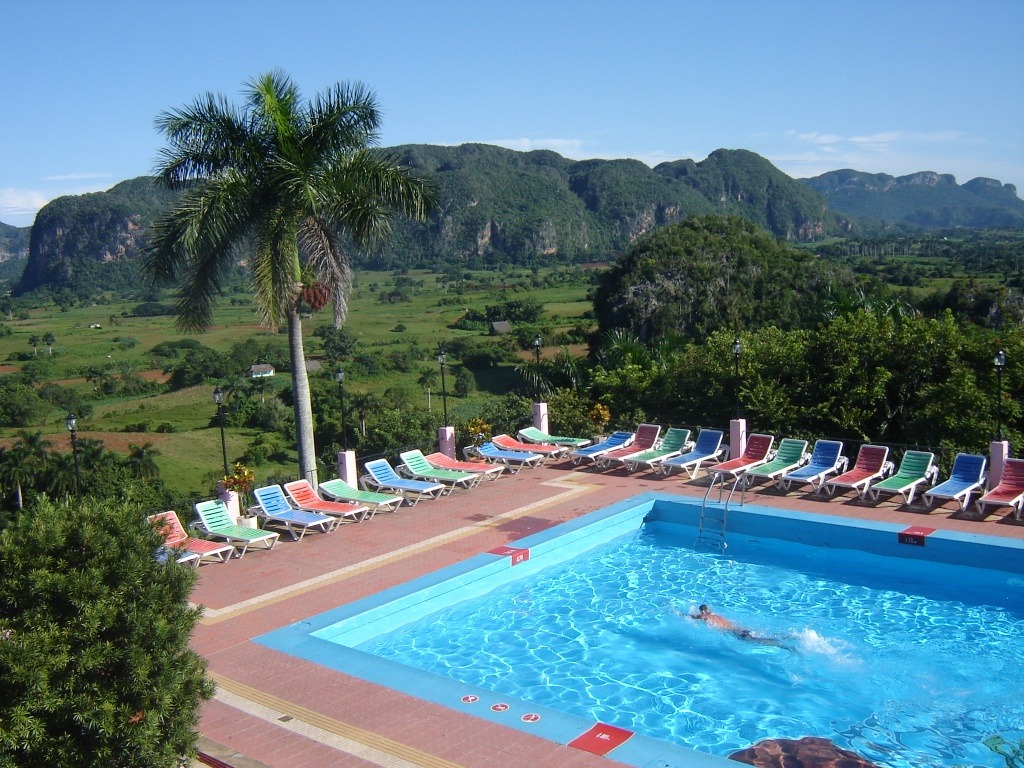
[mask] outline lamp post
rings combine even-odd
[[[734,378],[735,398],[736,418],[741,419],[740,392],[740,384],[739,363],[742,352],[742,345],[740,339],[736,338],[732,345],[732,351],[734,359]]]
[[[221,387],[217,386],[213,393],[213,400],[217,407],[221,440],[222,444],[222,455],[223,461],[224,477],[228,477],[229,473],[226,449],[225,428],[224,409],[223,405],[224,401],[224,393]]]
[[[993,361],[996,370],[997,378],[997,420],[996,441],[1002,441],[1001,423],[1002,417],[1002,379],[1003,371],[1006,365],[1006,355],[1004,349],[999,349],[995,355]]]
[[[66,418],[66,424],[67,428],[70,433],[70,439],[72,450],[75,473],[77,497],[81,498],[82,491],[79,464],[77,456],[77,421],[75,415],[70,411]]]
[[[540,366],[541,354],[542,338],[538,332],[533,341],[534,351],[535,355],[536,369],[535,373],[536,377],[536,402],[540,402],[541,396],[541,379]]]
[[[437,357],[441,372],[444,426],[448,427],[447,395],[446,394],[446,355],[444,349],[442,347]]]
[[[344,396],[345,394],[344,384],[345,378],[345,371],[340,367],[335,374],[335,380],[338,382],[339,386],[341,413],[341,424],[343,440],[343,450],[348,451]]]

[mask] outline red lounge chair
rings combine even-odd
[[[708,474],[719,475],[728,475],[735,479],[747,471],[768,461],[774,441],[774,436],[762,434],[754,434],[749,436],[744,452],[741,456],[712,466],[708,470]]]
[[[524,442],[516,439],[506,434],[500,434],[491,438],[491,442],[499,448],[503,450],[521,451],[538,454],[546,457],[559,458],[565,455],[571,450],[573,446]]]
[[[197,567],[203,558],[212,558],[221,562],[227,562],[235,550],[232,545],[188,536],[174,510],[148,516],[148,520],[164,538],[167,548],[175,551],[178,563],[189,562]]]
[[[1000,506],[1009,506],[1013,509],[1015,521],[1021,519],[1022,506],[1024,506],[1024,459],[1009,458],[1005,461],[1001,478],[997,485],[978,499],[976,503],[979,512],[983,517],[987,514],[985,505]]]
[[[850,488],[857,491],[861,499],[865,497],[872,482],[885,476],[891,470],[892,465],[888,460],[888,447],[876,445],[863,445],[859,451],[854,467],[848,471],[834,478],[826,483],[826,492],[833,495],[837,488]]]
[[[637,428],[634,440],[630,445],[607,452],[598,456],[595,463],[600,467],[605,468],[627,456],[651,450],[659,440],[661,427],[653,424],[640,424]]]
[[[504,472],[506,466],[499,464],[493,464],[481,461],[462,461],[449,457],[439,451],[425,456],[426,460],[436,468],[467,472],[477,473],[486,477],[490,477],[495,480]]]

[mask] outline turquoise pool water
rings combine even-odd
[[[493,556],[358,605],[327,614],[263,638],[268,645],[458,708],[459,693],[491,691],[502,701],[520,702],[513,712],[544,713],[544,725],[564,714],[579,721],[608,723],[643,734],[610,756],[637,765],[647,764],[655,744],[673,744],[682,750],[658,765],[694,764],[673,760],[690,749],[722,757],[763,739],[823,736],[882,766],[1006,766],[1005,759],[983,743],[988,737],[1017,735],[1024,727],[1024,642],[1024,557],[1019,545],[1003,552],[974,537],[939,536],[920,548],[895,545],[894,528],[747,510],[732,517],[727,554],[694,550],[694,506],[654,502],[571,524],[532,541],[531,561],[514,567]],[[702,601],[774,645],[745,640],[686,617]],[[567,742],[554,723],[541,735]],[[957,561],[983,562],[993,568],[967,568]]]

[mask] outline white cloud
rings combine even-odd
[[[484,142],[518,151],[550,150],[569,158],[578,159],[582,157],[584,153],[585,142],[577,139],[565,139],[553,138],[533,139],[525,137],[517,138],[496,139]]]
[[[27,190],[8,188],[2,188],[0,192],[0,221],[7,224],[20,227],[30,225],[39,209],[49,201],[50,197],[36,190]]]
[[[83,173],[71,173],[44,177],[43,180],[48,182],[57,181],[75,181],[101,179],[113,179],[113,174],[106,172],[85,172]]]

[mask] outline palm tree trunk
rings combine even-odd
[[[292,386],[294,397],[294,412],[300,476],[309,481],[314,488],[318,486],[310,391],[307,373],[302,336],[302,325],[298,306],[294,306],[288,313],[288,329],[292,376]]]

